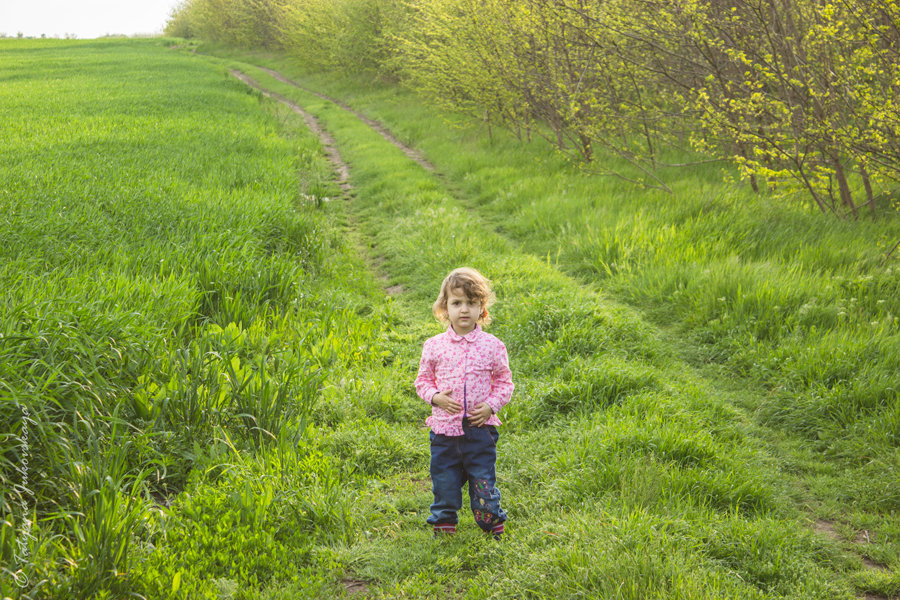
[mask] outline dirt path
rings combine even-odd
[[[260,66],[260,69],[282,82],[298,88],[321,99],[328,101],[351,113],[379,134],[386,140],[399,149],[409,158],[430,172],[436,172],[435,166],[425,159],[422,153],[408,146],[399,140],[389,129],[379,122],[369,118],[338,99],[330,97],[305,87],[274,70]]]
[[[353,187],[348,183],[349,175],[349,168],[340,156],[333,138],[318,122],[315,117],[287,98],[275,92],[265,89],[255,79],[233,68],[230,73],[243,82],[257,90],[267,97],[275,99],[290,107],[293,111],[302,116],[310,129],[319,137],[323,144],[330,160],[339,176],[339,183],[343,191],[347,192]],[[351,113],[400,150],[409,158],[430,172],[436,173],[435,167],[418,151],[403,143],[383,124],[368,117],[339,100],[305,87],[274,70],[263,67],[258,67],[276,79],[317,97],[332,103]]]
[[[260,92],[265,96],[276,100],[288,106],[293,111],[302,116],[307,126],[319,139],[323,145],[327,157],[338,177],[338,182],[344,197],[348,197],[353,188],[349,181],[350,170],[348,165],[341,156],[333,137],[318,121],[314,116],[286,97],[265,88],[252,78],[239,70],[231,69],[230,73],[244,83]],[[377,260],[369,256],[366,252],[361,251],[371,270],[381,282],[386,294],[393,296],[403,293],[404,289],[399,285],[390,285],[390,280]],[[379,133],[389,141],[403,150],[405,147],[391,135],[382,125]],[[301,88],[296,84],[268,69],[263,69],[279,79]],[[335,103],[348,110],[346,106],[322,95],[306,90],[318,97]],[[403,152],[409,156],[408,152],[415,153],[412,149],[407,148]],[[370,126],[375,121],[366,121]],[[425,168],[429,168],[426,161]],[[350,111],[359,116],[355,111]]]
[[[341,158],[333,138],[318,122],[315,118],[289,99],[261,87],[255,80],[237,70],[231,70],[234,76],[262,93],[287,105],[294,111],[302,116],[311,130],[321,139],[329,158],[340,178],[341,188],[346,192],[352,188],[347,180],[349,176],[349,168]],[[382,124],[371,119],[339,100],[306,88],[271,69],[259,67],[264,71],[276,79],[333,104],[354,115],[394,146],[400,149],[409,158],[430,172],[436,173],[435,167],[418,152],[399,141],[389,129]],[[870,542],[868,531],[858,532],[852,545],[866,570],[884,572],[890,570],[887,566],[877,563],[866,556],[865,548]],[[832,522],[818,519],[813,525],[813,530],[820,535],[838,543],[842,543],[842,538],[837,532]],[[376,259],[373,270],[385,283],[385,291],[391,295],[403,292],[402,286],[386,287],[387,278]],[[870,593],[865,593],[859,597],[865,600],[888,600],[886,596]],[[346,580],[345,585],[350,594],[358,592],[356,580]]]
[[[249,86],[261,92],[265,96],[277,100],[286,105],[296,113],[302,116],[307,126],[321,141],[327,156],[338,176],[338,183],[342,192],[346,195],[352,190],[352,186],[349,182],[349,166],[342,158],[337,148],[334,138],[322,127],[314,116],[286,97],[266,89],[249,76],[237,70],[232,69],[230,73]]]

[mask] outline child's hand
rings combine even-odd
[[[476,405],[471,412],[469,419],[470,425],[477,427],[481,426],[493,415],[493,411],[489,404],[483,402]]]
[[[449,414],[457,414],[462,411],[462,405],[452,398],[453,391],[450,389],[434,395],[432,399],[432,404],[440,408]]]

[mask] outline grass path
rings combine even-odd
[[[263,67],[262,70],[278,80],[282,82],[334,104],[351,113],[393,145],[398,148],[409,158],[430,172],[436,172],[435,166],[425,159],[421,152],[403,143],[388,128],[378,121],[369,118],[361,112],[354,109],[347,104],[337,99],[303,86],[273,69]]]
[[[513,493],[540,492],[542,485],[582,487],[603,474],[603,464],[584,470],[594,451],[616,467],[626,466],[652,483],[617,480],[607,489],[567,490],[577,498],[598,500],[604,517],[633,517],[635,510],[650,512],[670,526],[673,518],[692,527],[700,521],[727,521],[727,528],[746,528],[767,539],[772,547],[757,551],[778,553],[780,562],[804,563],[808,574],[798,577],[781,572],[755,572],[748,559],[710,554],[710,527],[687,535],[708,547],[677,555],[677,560],[702,562],[706,580],[721,593],[744,598],[749,591],[800,597],[815,590],[822,597],[847,597],[846,577],[856,569],[881,570],[883,565],[839,551],[834,526],[816,518],[802,506],[811,500],[808,493],[797,491],[802,483],[782,449],[795,441],[774,441],[780,436],[753,423],[747,408],[755,404],[750,390],[719,390],[719,382],[666,355],[677,345],[636,314],[553,269],[492,228],[482,227],[475,205],[455,196],[431,174],[434,167],[380,124],[325,95],[307,89],[270,68],[261,70],[272,78],[263,87],[276,88],[276,81],[301,92],[296,101],[318,116],[350,158],[350,181],[360,180],[358,206],[351,207],[391,283],[411,291],[398,299],[418,319],[438,278],[457,262],[481,263],[497,279],[503,299],[512,297],[500,338],[515,336],[523,315],[540,324],[532,339],[510,345],[519,348],[520,399],[509,418],[508,460],[513,463],[509,477]],[[524,545],[532,552],[561,534],[546,529],[547,507],[518,500],[525,526],[539,522],[543,532],[540,542],[528,534],[510,538],[510,546]],[[544,456],[537,460],[513,456],[549,426],[576,448],[576,459],[563,448],[543,448]],[[392,502],[424,501],[420,471],[390,476]],[[377,543],[355,547],[359,575],[383,584],[391,579],[373,565],[386,553]],[[451,247],[415,232],[424,219],[452,222]],[[684,473],[698,464],[715,473],[708,482],[726,480],[723,490],[692,480],[671,498],[659,485],[678,487],[697,475]],[[384,159],[385,148],[361,133],[365,127],[399,149],[427,172],[393,159]],[[545,345],[536,352],[525,348],[541,336],[553,342],[566,337],[565,358],[579,362],[575,370]],[[664,577],[666,598],[702,589],[698,581],[678,582]],[[624,370],[628,375],[618,389],[604,392],[590,388],[594,382],[614,377]],[[394,573],[394,591],[421,591],[406,577]],[[587,330],[553,321],[565,316],[567,307]],[[411,534],[402,530],[379,534],[382,543]],[[630,414],[638,406],[655,414],[658,422]],[[606,444],[587,444],[580,435],[597,434]],[[610,341],[598,325],[630,339]],[[539,485],[527,485],[535,470],[548,478]],[[286,103],[290,91],[264,92]],[[536,597],[553,588],[528,587]],[[644,559],[653,560],[658,549],[645,549]],[[812,575],[821,568],[828,574],[823,582]],[[610,456],[608,442],[624,451]],[[600,351],[619,356],[613,365]],[[590,540],[589,527],[575,535]],[[740,480],[743,468],[751,472],[749,480]],[[625,428],[618,421],[623,417],[633,417]],[[645,565],[658,578],[658,565]],[[480,580],[477,573],[466,575],[469,582]],[[683,431],[684,424],[707,428]],[[580,557],[569,554],[567,568]],[[549,465],[569,473],[552,473]],[[805,530],[787,532],[798,524]],[[579,403],[594,404],[586,411]],[[591,591],[604,582],[593,581]],[[396,556],[387,568],[396,568]]]

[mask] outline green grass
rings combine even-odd
[[[814,516],[801,505],[812,498],[793,489],[799,480],[780,473],[794,467],[800,453],[784,455],[766,439],[770,435],[739,404],[726,402],[717,385],[679,358],[680,345],[628,308],[582,284],[583,277],[567,278],[538,251],[509,233],[520,222],[509,206],[503,221],[466,192],[464,182],[487,184],[501,167],[484,169],[490,174],[453,175],[448,185],[405,160],[353,117],[316,98],[297,91],[243,65],[268,87],[293,97],[323,120],[353,166],[357,190],[353,211],[391,279],[406,289],[399,302],[411,313],[427,323],[427,307],[445,272],[457,264],[472,264],[494,277],[499,299],[493,331],[508,343],[520,391],[505,413],[507,439],[502,461],[514,519],[507,562],[488,553],[476,568],[463,557],[471,553],[471,538],[463,537],[433,565],[407,565],[403,558],[426,534],[385,525],[383,535],[349,550],[357,575],[376,581],[382,595],[426,597],[440,589],[469,597],[503,597],[515,588],[528,597],[575,596],[602,589],[605,576],[618,583],[619,593],[636,597],[848,597],[853,595],[852,574],[863,567],[833,542],[816,535],[808,525]],[[602,522],[612,513],[616,524],[637,522],[638,532],[659,531],[663,539],[659,545],[639,544],[628,561],[615,550],[594,552],[581,568],[579,555],[561,549],[582,543],[601,550],[593,522]],[[368,114],[382,118],[387,94],[360,86],[357,108],[376,107]],[[427,154],[436,164],[471,161],[472,146],[455,137],[465,152]],[[406,116],[395,120],[400,126],[418,113],[402,98],[389,101]],[[396,514],[412,527],[424,514],[427,495],[420,492],[415,518]],[[485,143],[481,165],[503,160]],[[563,534],[535,536],[550,521],[559,525]],[[554,560],[536,551],[550,537]],[[696,580],[673,575],[692,569],[702,573]],[[346,87],[321,87],[346,99]],[[667,533],[676,523],[685,539]],[[507,167],[507,178],[526,172]],[[393,502],[406,504],[408,491]],[[308,86],[322,83],[312,78],[303,80]],[[758,383],[749,381],[752,396]]]
[[[160,598],[179,587],[185,597],[215,596],[212,576],[239,581],[246,595],[275,578],[296,579],[319,540],[344,539],[352,523],[345,498],[337,492],[345,474],[320,451],[315,407],[332,376],[382,360],[374,344],[386,313],[373,280],[340,238],[342,216],[319,206],[316,195],[337,195],[319,144],[289,112],[261,108],[260,98],[217,68],[171,51],[160,42],[1,41],[4,118],[0,154],[0,205],[4,234],[0,272],[0,413],[7,424],[2,439],[2,595],[16,597],[120,597],[128,591]],[[258,489],[230,476],[255,473]],[[214,533],[227,524],[231,535],[223,538]],[[278,557],[278,569],[262,550]]]
[[[4,103],[16,111],[0,128],[12,143],[0,147],[0,216],[8,221],[0,271],[0,411],[12,426],[2,443],[1,595],[17,598],[121,597],[130,591],[151,598],[315,598],[348,596],[348,583],[364,581],[368,597],[553,598],[840,598],[897,593],[896,464],[895,329],[870,323],[895,311],[889,272],[878,275],[878,248],[897,234],[895,221],[839,225],[720,184],[712,168],[672,177],[675,199],[584,174],[540,142],[523,146],[436,111],[393,86],[305,73],[279,58],[246,55],[215,59],[167,49],[164,40],[95,42],[1,41]],[[510,527],[501,545],[484,538],[467,513],[455,539],[434,540],[424,522],[431,501],[424,405],[411,388],[423,339],[441,330],[428,309],[445,274],[464,263],[493,278],[498,299],[491,328],[508,346],[517,390],[502,417],[499,476]],[[226,75],[235,66],[318,115],[351,167],[352,199],[341,201],[320,149],[297,116]],[[443,176],[428,174],[349,113],[270,77],[244,60],[270,64],[390,125],[400,138],[424,150]],[[14,554],[30,518],[35,536],[25,561]],[[834,536],[815,530],[816,518],[834,522]],[[28,458],[29,491],[21,490],[23,458]],[[378,287],[400,284],[404,292],[389,298]],[[863,556],[889,568],[869,569]],[[871,542],[854,542],[864,529]]]

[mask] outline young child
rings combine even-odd
[[[433,525],[434,533],[455,533],[459,510],[462,505],[461,487],[467,480],[471,508],[479,528],[499,540],[507,517],[500,505],[500,493],[495,484],[496,445],[499,436],[496,427],[501,424],[496,414],[510,399],[513,389],[506,348],[500,340],[482,330],[491,320],[488,311],[495,299],[488,280],[474,268],[457,268],[445,278],[433,308],[434,317],[449,324],[447,331],[425,341],[415,385],[418,395],[432,406],[432,413],[426,422],[431,428],[431,474],[434,498],[428,523]]]

